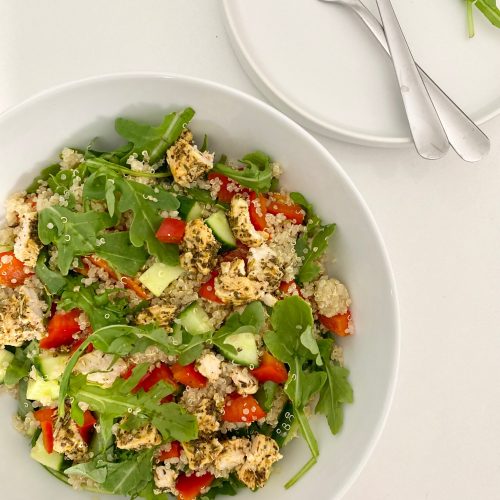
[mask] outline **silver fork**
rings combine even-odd
[[[418,70],[426,87],[435,109],[438,114],[450,144],[460,157],[469,162],[475,162],[480,160],[489,153],[490,143],[488,138],[480,129],[422,69],[417,65]],[[377,19],[360,0],[320,0],[324,2],[337,4],[352,10],[364,23],[370,30],[387,53],[391,55],[383,27]]]

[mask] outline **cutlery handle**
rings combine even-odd
[[[416,66],[392,6],[390,0],[376,0],[384,27],[385,35],[391,55],[407,116],[412,136],[418,153],[426,159],[437,159],[443,157],[449,149],[449,142],[432,102]]]
[[[487,155],[490,149],[490,142],[488,138],[481,130],[422,69],[417,65],[418,69],[437,112],[450,143],[459,156],[467,162],[477,162]],[[365,24],[388,54],[390,53],[382,25],[366,6],[360,0],[352,0],[349,5]]]

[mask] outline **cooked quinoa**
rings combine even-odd
[[[324,414],[334,435],[341,428],[343,404],[353,401],[339,336],[352,335],[351,299],[346,285],[328,274],[322,259],[335,224],[324,224],[301,193],[285,191],[279,185],[286,168],[259,150],[231,162],[198,144],[187,126],[195,112],[189,108],[166,116],[158,128],[119,118],[115,128],[128,144],[110,152],[64,147],[58,160],[42,171],[28,188],[7,199],[5,220],[0,232],[0,387],[17,396],[19,404],[14,426],[32,440],[32,457],[74,488],[150,499],[165,492],[181,498],[264,487],[276,463],[286,455],[285,445],[301,431],[313,453],[316,445],[307,417],[314,412]]]

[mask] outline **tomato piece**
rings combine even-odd
[[[215,290],[215,278],[219,275],[218,271],[212,271],[211,275],[209,280],[202,284],[198,292],[199,296],[207,300],[218,303],[222,303],[222,300],[216,295]]]
[[[49,454],[53,452],[54,436],[54,426],[53,422],[55,418],[56,414],[56,410],[52,408],[43,408],[34,412],[34,418],[40,423],[40,427],[42,432],[42,437],[45,449]]]
[[[267,225],[265,216],[267,212],[266,199],[263,194],[256,194],[253,190],[250,194],[250,198],[249,211],[251,221],[256,230],[261,231],[265,230]]]
[[[322,324],[331,332],[340,336],[347,336],[352,334],[351,315],[349,309],[346,313],[337,315],[330,317],[319,315],[319,319]]]
[[[286,382],[288,378],[288,373],[284,364],[267,352],[264,352],[260,361],[259,367],[251,370],[251,374],[260,382],[271,381],[280,384],[282,384]]]
[[[49,321],[47,326],[48,334],[47,336],[40,340],[40,347],[44,349],[56,348],[67,345],[72,345],[75,341],[74,335],[82,330],[77,320],[81,313],[80,309],[73,309],[65,313],[61,311],[55,313]]]
[[[199,388],[204,387],[207,383],[207,378],[200,373],[195,369],[195,363],[193,363],[183,366],[178,363],[172,364],[171,369],[174,380],[186,386],[194,388]]]
[[[124,285],[124,286],[132,291],[140,298],[147,301],[150,297],[148,293],[144,290],[139,282],[132,277],[126,276],[119,277],[115,271],[111,268],[107,262],[103,259],[94,255],[90,255],[86,257],[93,265],[104,270],[109,276],[112,279],[121,281]],[[81,269],[77,270],[82,274],[88,274],[88,270],[83,273]]]
[[[176,484],[176,488],[179,494],[177,498],[180,500],[194,500],[198,496],[199,496],[203,489],[209,487],[213,481],[215,476],[208,472],[200,476],[198,476],[194,473],[189,476],[182,472],[177,479]]]
[[[293,221],[297,224],[302,224],[305,217],[305,213],[301,206],[292,202],[287,196],[277,193],[271,193],[269,196],[269,202],[267,208],[268,212],[274,215],[283,214],[288,219]]]
[[[212,172],[208,174],[208,179],[211,180],[217,179],[220,181],[221,185],[217,195],[218,200],[224,203],[230,203],[234,195],[238,193],[250,193],[249,189],[242,186],[237,182],[222,174]]]
[[[221,262],[230,262],[238,258],[246,261],[248,256],[249,248],[239,242],[236,249],[221,254],[220,258]]]
[[[176,458],[180,457],[181,451],[181,446],[180,442],[176,441],[172,441],[170,444],[170,449],[168,450],[162,450],[158,456],[156,461],[165,461],[171,458]]]
[[[171,371],[168,365],[161,363],[160,366],[155,367],[152,371],[149,372],[144,375],[136,386],[132,391],[133,394],[137,393],[141,389],[147,392],[155,385],[160,381],[164,381],[172,385],[176,390],[178,386],[174,379]]]
[[[89,443],[91,438],[94,427],[97,421],[93,414],[88,409],[84,413],[84,420],[83,425],[77,426],[80,434],[83,439],[86,443]]]
[[[224,410],[223,420],[229,422],[252,422],[260,419],[266,416],[266,412],[262,409],[255,398],[249,395],[240,395],[233,392],[226,400]]]
[[[13,251],[0,252],[0,285],[12,288],[22,285],[27,278],[33,274],[33,273],[26,271],[26,266],[18,259],[14,255]]]
[[[298,295],[299,296],[303,298],[303,296],[299,287],[294,280],[292,280],[288,282],[281,282],[279,288],[280,291],[285,295],[295,295],[296,291]]]
[[[186,223],[182,220],[174,218],[164,218],[159,228],[156,233],[156,237],[160,242],[166,243],[179,244],[184,237]]]

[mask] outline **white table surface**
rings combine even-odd
[[[395,398],[385,430],[368,463],[345,500],[500,499],[500,390],[499,373],[500,331],[500,117],[483,127],[493,142],[490,157],[474,167],[464,163],[452,154],[439,162],[424,162],[411,149],[387,150],[356,146],[319,137],[343,166],[369,204],[383,234],[392,261],[399,292],[402,326],[401,368]],[[71,80],[104,73],[143,70],[178,73],[216,80],[256,96],[260,95],[242,71],[229,45],[218,0],[0,0],[0,112],[45,88]],[[2,158],[3,168],[8,168],[8,158]]]

